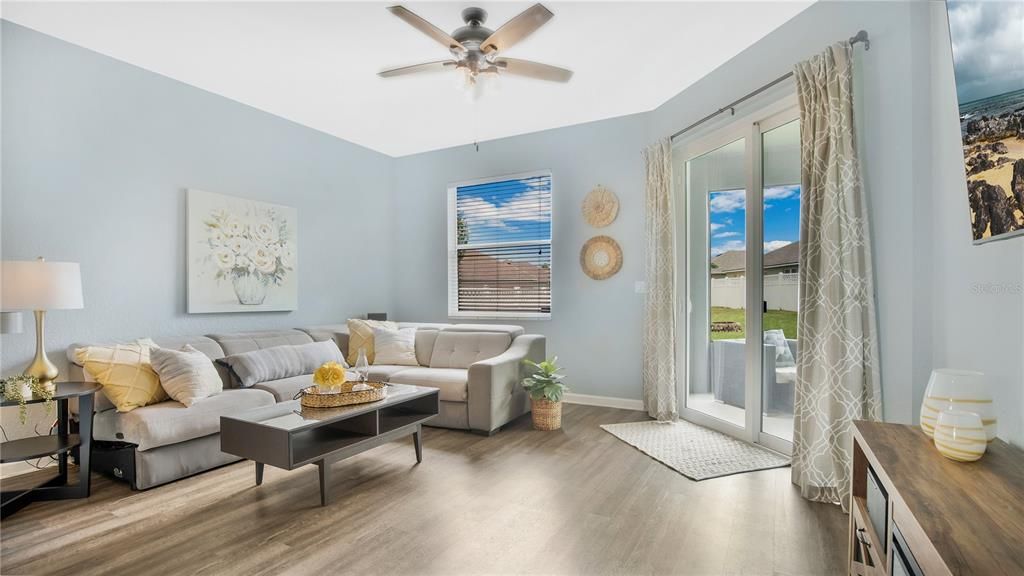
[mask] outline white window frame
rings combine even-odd
[[[447,202],[447,246],[448,250],[447,277],[448,318],[467,319],[509,319],[532,320],[551,320],[551,311],[554,307],[554,280],[555,258],[553,241],[555,234],[555,212],[554,203],[555,185],[551,170],[544,169],[452,183],[448,184]],[[548,312],[458,311],[458,263],[457,254],[459,249],[470,248],[484,248],[502,246],[548,244],[551,262],[549,271],[551,286],[551,300]],[[545,176],[549,178],[551,199],[551,237],[545,241],[530,241],[498,242],[458,245],[457,240],[457,188],[498,182]]]

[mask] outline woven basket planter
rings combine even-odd
[[[554,402],[546,400],[531,399],[533,425],[535,429],[548,431],[561,429],[562,406],[562,402]]]

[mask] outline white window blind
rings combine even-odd
[[[552,233],[552,185],[550,172],[538,172],[450,185],[448,192],[448,273],[449,315],[453,317],[474,318],[550,318],[551,311]]]

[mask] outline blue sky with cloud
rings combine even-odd
[[[709,193],[709,218],[711,230],[711,253],[713,257],[730,250],[745,250],[746,215],[745,190],[716,191]],[[800,187],[796,185],[767,188],[764,193],[765,204],[764,225],[765,252],[768,252],[799,240],[800,196]]]
[[[535,177],[458,187],[457,192],[457,211],[468,229],[470,243],[506,242],[551,239],[551,213],[550,176]]]

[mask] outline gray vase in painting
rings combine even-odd
[[[240,304],[245,305],[261,305],[265,300],[267,293],[267,285],[258,274],[239,274],[233,276],[232,281],[233,288]]]

